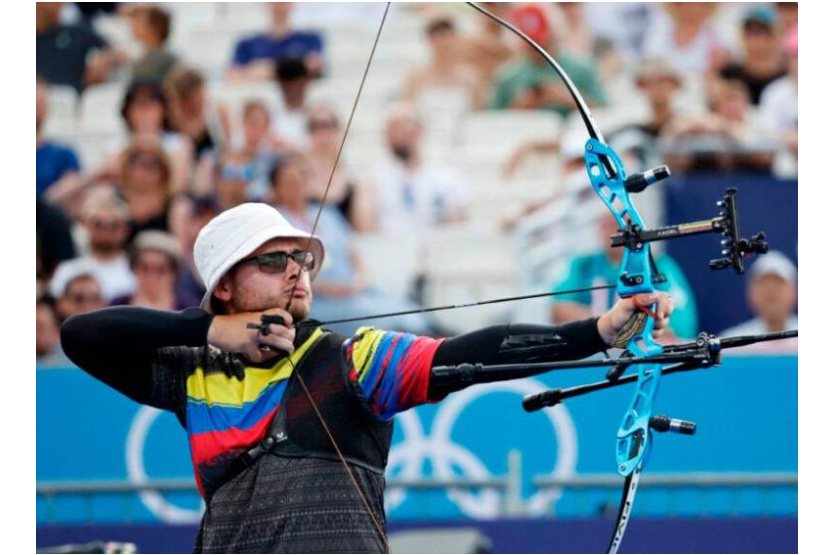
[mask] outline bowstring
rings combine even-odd
[[[390,7],[391,2],[387,2],[369,57],[362,76],[356,97],[353,103],[326,187],[315,217],[313,225],[304,250],[308,253],[317,227],[343,151],[371,65],[374,58]],[[346,471],[349,478],[355,488],[373,525],[378,533],[387,553],[392,553],[386,534],[355,476],[309,390],[303,378],[296,368],[290,356],[286,357],[292,368],[292,374],[295,375]],[[303,271],[309,271],[302,266],[294,281],[285,310],[289,311],[296,288]]]

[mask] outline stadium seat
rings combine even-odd
[[[85,90],[81,98],[80,120],[79,124],[80,128],[86,131],[93,131],[114,133],[119,132],[123,129],[123,125],[120,113],[122,101],[126,91],[126,84],[113,82],[92,86]]]
[[[48,112],[48,116],[44,123],[44,132],[46,136],[62,136],[71,133],[76,128],[78,119],[78,96],[76,92],[72,87],[60,86],[50,86],[47,95],[47,99],[49,107]]]
[[[366,275],[370,278],[372,286],[383,292],[396,297],[405,298],[409,295],[413,279],[419,270],[417,252],[418,248],[416,240],[405,236],[393,238],[382,234],[354,234],[354,245],[366,267]]]
[[[562,129],[561,120],[558,115],[543,111],[490,111],[473,113],[468,116],[463,123],[462,137],[467,153],[505,158],[521,145],[534,140],[556,139]]]
[[[237,41],[248,33],[247,31],[236,28],[230,28],[225,25],[194,28],[188,32],[186,48],[180,48],[178,52],[183,62],[192,66],[201,71],[209,81],[221,79],[232,61],[234,48]]]

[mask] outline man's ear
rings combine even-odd
[[[229,302],[233,295],[233,282],[227,273],[218,282],[213,291],[213,295],[222,302]]]

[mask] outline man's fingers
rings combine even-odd
[[[275,316],[279,316],[283,319],[285,327],[289,328],[293,326],[293,319],[290,313],[282,309],[278,308],[274,308],[263,312],[264,315]]]
[[[657,313],[660,318],[664,319],[668,318],[670,314],[674,311],[674,300],[668,295],[662,295],[658,305]]]
[[[258,344],[265,345],[287,353],[292,353],[294,350],[293,342],[291,340],[272,334],[264,336],[259,336],[257,339]]]
[[[268,328],[269,330],[269,335],[273,335],[284,338],[292,342],[294,341],[295,337],[295,329],[282,326],[274,324],[270,324]]]

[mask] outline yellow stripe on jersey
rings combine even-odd
[[[259,396],[270,384],[278,382],[289,377],[293,370],[293,365],[297,365],[302,358],[310,348],[323,333],[321,328],[317,328],[312,334],[288,359],[282,358],[270,368],[259,368],[249,366],[245,368],[245,379],[241,381],[222,372],[213,373],[206,376],[202,367],[198,367],[187,380],[187,394],[190,401],[204,402],[210,405],[222,405],[240,407],[245,404],[256,400]]]
[[[387,332],[370,327],[361,327],[357,331],[352,342],[352,351],[351,364],[356,369],[358,381],[362,379],[374,357],[376,351],[379,344]]]

